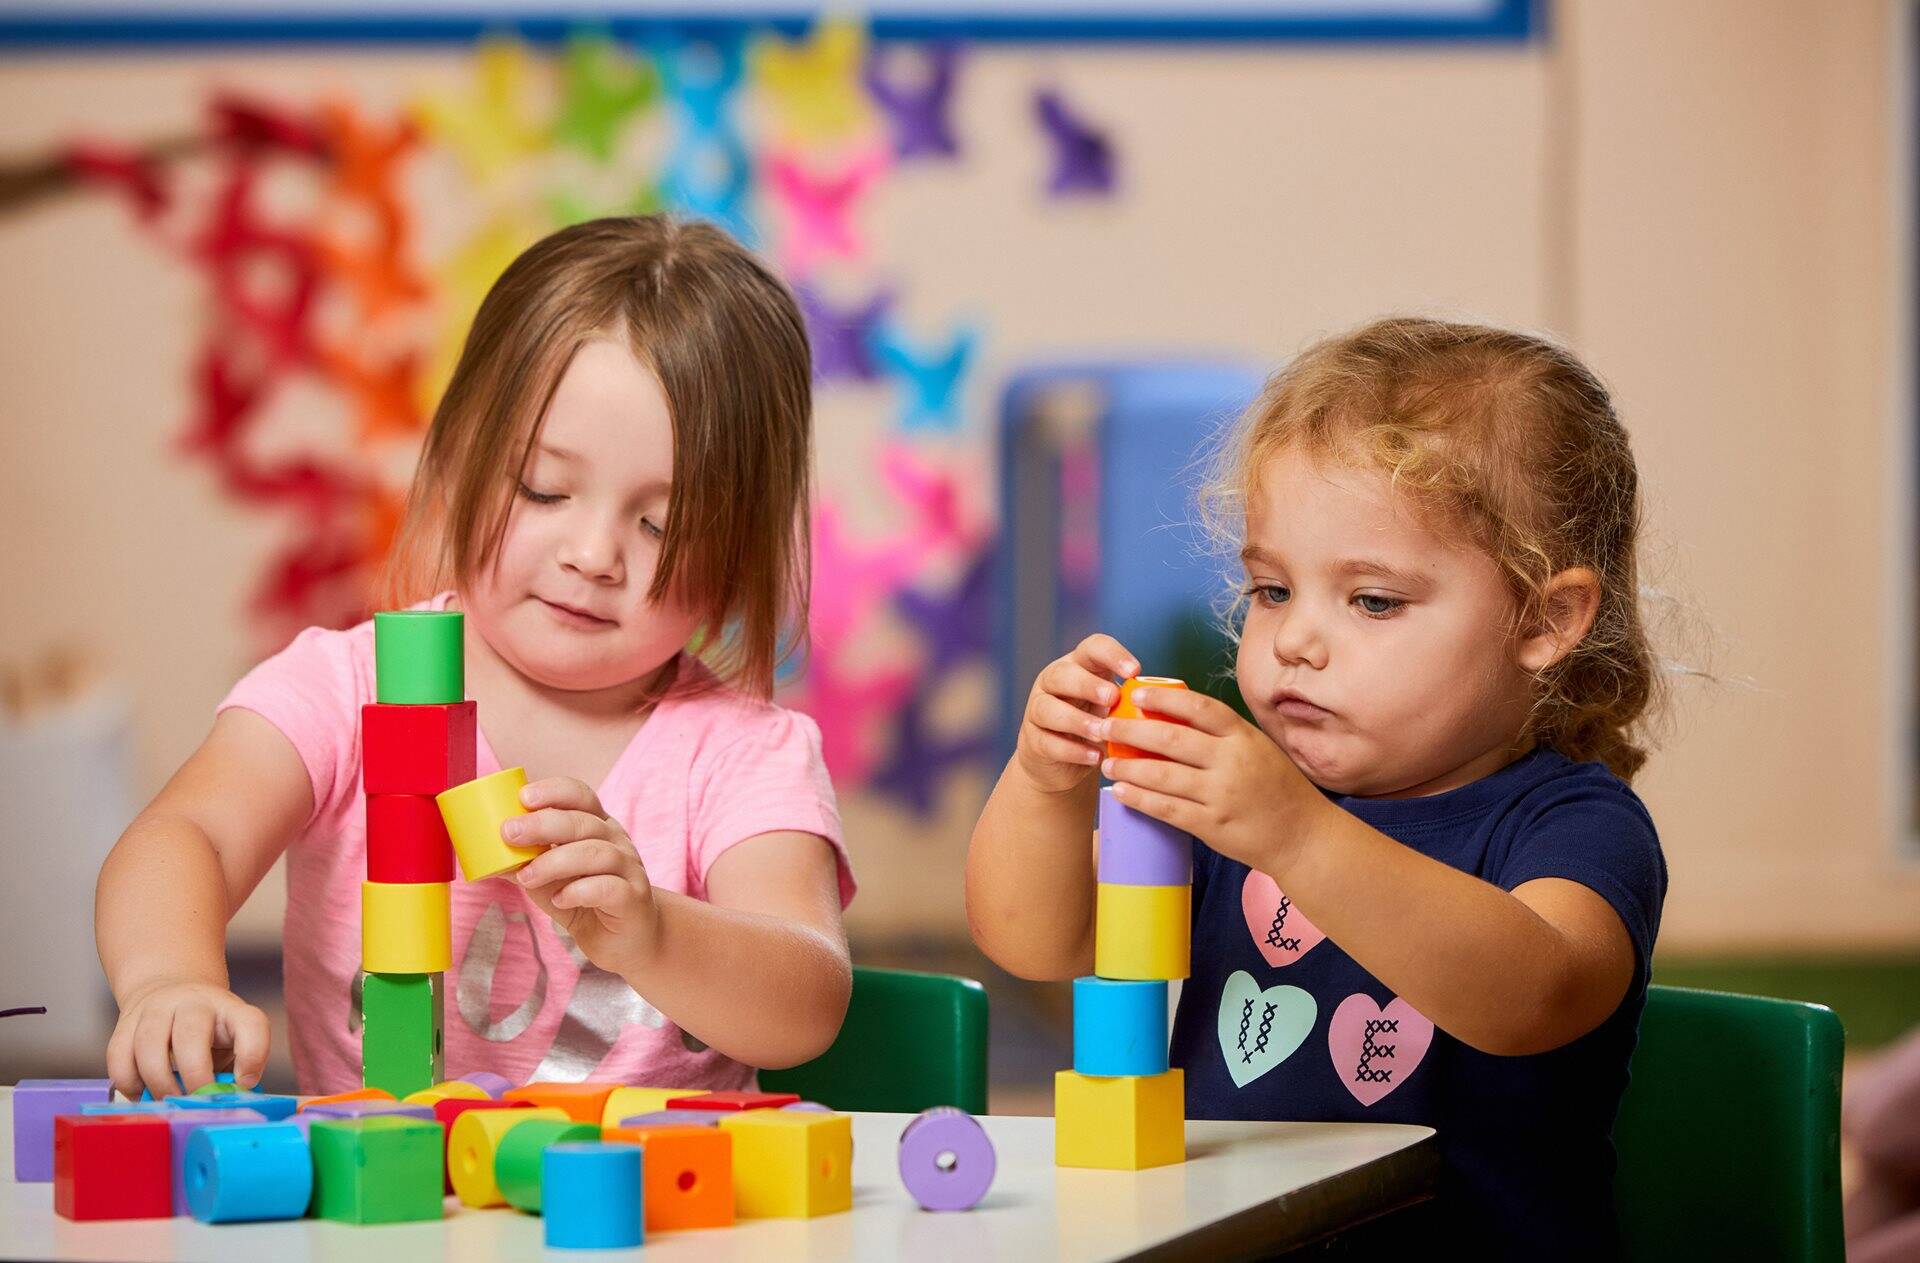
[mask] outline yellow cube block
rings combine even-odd
[[[812,1217],[848,1211],[851,1207],[852,1119],[842,1114],[761,1109],[740,1111],[739,1116],[721,1119],[719,1125],[732,1134],[736,1210],[740,1217]]]
[[[1055,1074],[1056,1165],[1067,1167],[1137,1170],[1185,1161],[1184,1126],[1184,1072],[1177,1068],[1152,1076],[1094,1077],[1063,1069]]]
[[[528,781],[523,767],[513,767],[455,786],[435,796],[464,877],[471,882],[515,870],[540,855],[543,848],[512,846],[501,837],[500,828],[508,819],[529,813],[518,798]]]
[[[453,1080],[435,1084],[407,1095],[402,1099],[405,1103],[431,1106],[444,1099],[487,1099],[488,1095],[481,1087],[463,1080]]]
[[[369,973],[416,974],[442,973],[451,970],[450,883],[362,883],[362,969]]]
[[[666,1110],[669,1100],[706,1094],[704,1090],[681,1088],[661,1088],[638,1086],[623,1086],[615,1089],[606,1100],[602,1113],[601,1124],[603,1128],[617,1128],[627,1118]]]
[[[1096,955],[1094,972],[1098,977],[1119,980],[1171,980],[1189,977],[1191,934],[1191,885],[1152,886],[1099,883],[1096,895]]]
[[[500,1140],[513,1127],[530,1120],[543,1119],[569,1123],[573,1121],[560,1108],[533,1108],[467,1109],[458,1116],[448,1137],[446,1154],[447,1174],[454,1191],[464,1205],[477,1208],[504,1206],[508,1201],[497,1183],[495,1161]]]

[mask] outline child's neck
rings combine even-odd
[[[1431,796],[1457,789],[1489,776],[1523,757],[1534,748],[1535,743],[1529,739],[1516,737],[1513,741],[1503,743],[1482,751],[1455,768],[1411,786],[1362,797],[1388,799]]]

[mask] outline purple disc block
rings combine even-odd
[[[354,1118],[374,1116],[403,1116],[435,1121],[435,1114],[430,1106],[383,1100],[354,1099],[310,1105],[299,1113],[306,1115],[334,1118]]]
[[[780,1107],[782,1110],[824,1113],[831,1113],[835,1112],[829,1107],[818,1102],[803,1100]]]
[[[722,1119],[741,1116],[741,1111],[728,1111],[676,1109],[650,1112],[621,1119],[621,1127],[653,1127],[698,1125],[717,1126]]]
[[[17,1083],[12,1100],[15,1181],[20,1182],[50,1182],[53,1177],[53,1121],[56,1115],[80,1113],[83,1104],[112,1102],[113,1088],[110,1079],[22,1079]]]
[[[920,1114],[904,1128],[899,1144],[898,1167],[905,1187],[923,1209],[934,1211],[967,1210],[977,1205],[991,1186],[996,1168],[996,1157],[992,1142],[979,1122],[966,1112],[952,1107],[935,1107]]]
[[[484,1071],[476,1071],[458,1076],[458,1081],[467,1082],[485,1091],[490,1098],[498,1099],[508,1090],[515,1086],[510,1080],[498,1074]]]
[[[1101,788],[1098,809],[1099,848],[1097,881],[1104,884],[1175,886],[1191,884],[1192,843],[1189,835],[1116,801],[1110,786]]]
[[[249,1108],[174,1110],[168,1120],[170,1131],[170,1159],[172,1171],[172,1213],[177,1216],[188,1214],[185,1184],[185,1157],[188,1138],[195,1129],[211,1125],[265,1124],[268,1120],[259,1111]]]

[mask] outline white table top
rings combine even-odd
[[[11,1087],[0,1096],[0,1258],[154,1260],[312,1263],[394,1263],[623,1258],[727,1260],[808,1259],[977,1263],[981,1260],[1107,1260],[1152,1255],[1214,1258],[1258,1242],[1276,1248],[1308,1241],[1429,1193],[1438,1162],[1429,1127],[1379,1124],[1188,1122],[1188,1162],[1141,1172],[1059,1169],[1052,1163],[1053,1119],[994,1115],[981,1119],[997,1149],[997,1175],[987,1198],[971,1212],[937,1214],[920,1211],[902,1186],[896,1166],[897,1141],[911,1115],[854,1114],[853,1210],[810,1220],[743,1220],[730,1229],[652,1234],[639,1252],[545,1251],[540,1219],[505,1209],[474,1211],[449,1198],[445,1221],[362,1227],[311,1220],[213,1227],[185,1219],[74,1223],[53,1214],[50,1184],[16,1184],[11,1176]]]

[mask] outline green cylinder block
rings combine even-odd
[[[376,701],[385,704],[447,704],[465,701],[463,624],[465,615],[457,611],[407,610],[375,613]]]
[[[511,1205],[524,1212],[538,1215],[542,1210],[542,1159],[544,1151],[549,1145],[566,1141],[598,1141],[601,1137],[600,1128],[588,1123],[547,1119],[531,1119],[510,1128],[500,1139],[495,1157],[495,1178],[502,1194]]]

